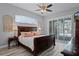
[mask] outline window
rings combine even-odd
[[[55,34],[56,38],[62,40],[66,40],[66,41],[71,39],[72,31],[72,22],[70,17],[65,17],[67,18],[63,18],[56,20],[50,21],[49,24],[49,34]]]
[[[23,23],[32,24],[37,24],[37,21],[34,19],[29,17],[18,15],[16,15],[15,18],[15,22],[19,23]]]

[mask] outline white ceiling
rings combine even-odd
[[[11,3],[12,5],[22,8],[31,12],[37,13],[38,14],[44,16],[54,13],[60,12],[68,10],[77,8],[78,6],[79,8],[79,3],[53,3],[52,2],[53,6],[49,8],[54,11],[50,12],[47,12],[43,14],[40,13],[40,11],[36,11],[34,10],[39,9],[36,3]]]

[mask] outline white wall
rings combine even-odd
[[[14,6],[6,3],[7,4],[3,3],[1,4],[0,2],[0,42],[1,42],[0,45],[5,44],[5,41],[7,44],[7,38],[6,38],[1,37],[1,35],[4,35],[4,37],[6,37],[7,34],[8,33],[3,32],[3,23],[2,19],[3,21],[3,16],[6,15],[10,15],[14,18],[12,19],[16,18],[13,16],[17,15],[21,15],[29,17],[31,17],[37,20],[39,25],[41,28],[41,33],[43,33],[43,24],[42,26],[43,22],[43,17],[39,15],[25,10]],[[5,34],[6,34],[6,35],[5,35]]]

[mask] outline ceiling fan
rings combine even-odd
[[[44,3],[40,5],[36,5],[40,8],[35,11],[40,11],[41,13],[42,14],[46,12],[52,12],[52,10],[48,9],[54,5],[50,4],[48,4]]]

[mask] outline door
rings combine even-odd
[[[51,23],[50,23],[51,26],[50,26],[50,30],[49,30],[50,31],[50,34],[55,34],[56,39],[59,39],[59,40],[65,40],[65,41],[69,41],[71,39],[71,31],[72,31],[72,28],[71,25],[72,23],[70,18],[65,18],[65,19],[58,19],[58,20],[53,20],[53,21],[51,21]],[[52,24],[51,24],[52,23]],[[51,30],[51,31],[50,30]]]
[[[68,41],[69,40],[71,39],[72,33],[72,24],[71,26],[72,23],[70,19],[65,19],[64,22],[64,29],[63,27],[64,33],[64,40]]]

